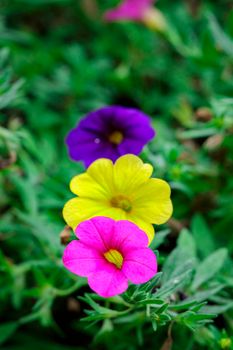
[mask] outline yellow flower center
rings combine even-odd
[[[119,208],[127,212],[128,212],[132,209],[132,205],[129,199],[126,197],[122,195],[118,195],[118,196],[112,198],[111,201],[111,205],[116,208]]]
[[[112,263],[119,269],[121,269],[123,262],[123,258],[122,254],[118,251],[114,249],[111,249],[105,253],[104,256],[108,262]]]
[[[120,144],[123,140],[123,134],[119,131],[115,131],[111,133],[108,138],[110,142],[116,145]]]

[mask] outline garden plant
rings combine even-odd
[[[7,350],[74,350],[125,350],[149,349],[168,350],[233,350],[233,73],[233,3],[229,0],[158,0],[0,0],[0,328],[0,349]]]

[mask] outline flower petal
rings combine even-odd
[[[89,275],[97,270],[102,269],[105,263],[104,258],[99,254],[97,250],[89,248],[83,243],[76,240],[70,242],[66,248],[63,255],[63,261],[64,265],[68,270],[77,275],[85,277]]]
[[[105,19],[108,21],[129,20],[140,20],[144,12],[149,6],[151,4],[155,1],[153,0],[124,0],[120,5],[113,9],[106,12],[105,15]]]
[[[102,203],[95,200],[88,199],[84,198],[73,198],[66,203],[63,209],[63,216],[68,225],[74,229],[76,228],[79,223],[92,217],[100,215],[106,208],[106,206]]]
[[[101,216],[103,216],[111,218],[115,220],[125,220],[127,216],[126,212],[123,210],[119,208],[111,207],[109,206],[108,208],[107,206],[105,210],[101,212]]]
[[[126,220],[120,220],[115,223],[114,233],[112,239],[111,244],[114,249],[119,249],[123,254],[129,250],[130,249],[132,249],[142,247],[147,247],[148,243],[148,238],[146,234],[141,230],[133,223]]]
[[[86,164],[88,163],[89,165],[94,161],[99,158],[106,157],[109,155],[108,148],[108,143],[106,142],[102,142],[98,144],[94,144],[96,143],[92,141],[89,142],[81,143],[75,145],[69,146],[68,150],[70,158],[74,160],[75,161],[82,161]]]
[[[142,162],[140,158],[136,156],[131,154],[126,155],[122,156],[118,159],[114,165],[114,181],[116,188],[117,192],[127,195],[131,195],[133,191],[134,191],[146,181],[148,180],[152,173],[153,167],[149,164]]]
[[[91,274],[88,278],[88,282],[92,290],[94,291],[101,296],[105,298],[106,298],[121,294],[128,288],[128,284],[127,279],[121,270],[117,269],[113,264],[109,263],[107,265],[106,263],[104,270],[99,270],[98,272]]]
[[[103,200],[108,198],[108,192],[88,174],[84,173],[73,178],[70,183],[70,188],[73,193],[77,195],[85,198],[98,199],[103,199]]]
[[[103,158],[102,158],[95,161],[91,164],[87,170],[87,174],[98,184],[100,185],[109,197],[110,199],[113,191],[113,164],[111,160]]]
[[[148,237],[149,240],[148,245],[151,243],[154,237],[155,232],[152,224],[149,223],[145,221],[138,216],[136,215],[132,215],[132,214],[128,216],[127,219],[134,223],[144,232],[145,232]]]
[[[118,150],[120,154],[121,155],[125,155],[126,153],[130,153],[135,152],[133,153],[137,154],[141,153],[142,150],[145,144],[146,143],[142,143],[142,141],[133,139],[133,140],[126,138],[122,143],[118,145]]]
[[[148,248],[138,249],[132,250],[127,253],[124,258],[124,262],[122,267],[122,271],[129,280],[133,283],[137,284],[144,283],[151,279],[155,275],[157,271],[157,262],[156,257],[152,250]]]
[[[78,225],[75,231],[79,239],[83,242],[88,246],[93,247],[99,251],[103,253],[109,250],[111,247],[110,243],[111,243],[115,222],[113,219],[105,217],[100,216],[99,218],[98,216],[86,221],[85,221]]]
[[[133,200],[133,207],[134,209],[133,214],[139,217],[144,221],[149,222],[159,225],[165,223],[169,219],[172,214],[172,203],[170,199],[170,195],[171,191],[168,183],[160,179],[150,179],[147,183],[141,186],[135,193]]]

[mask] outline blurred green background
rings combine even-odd
[[[172,349],[232,349],[233,319],[233,238],[233,11],[232,1],[160,0],[156,5],[167,20],[167,32],[154,32],[141,23],[105,23],[102,14],[119,2],[112,0],[0,0],[0,264],[0,347],[9,350],[40,348],[61,350],[94,348],[99,349],[138,349],[142,348],[167,350]],[[154,165],[154,176],[166,179],[171,184],[174,207],[174,217],[163,227],[156,228],[157,234],[152,246],[160,250],[159,262],[165,276],[181,276],[187,269],[185,262],[192,255],[196,257],[186,282],[161,296],[166,307],[155,314],[139,313],[137,301],[143,291],[139,289],[134,308],[123,318],[99,309],[85,293],[90,292],[84,281],[65,270],[61,262],[64,239],[73,235],[68,230],[64,233],[64,222],[61,215],[63,205],[72,196],[68,188],[71,177],[85,170],[81,163],[73,163],[68,157],[64,139],[68,131],[75,126],[80,118],[92,110],[111,103],[139,108],[150,116],[158,135],[142,154],[143,159]],[[86,316],[85,309],[94,309],[98,317],[87,322],[79,321]],[[190,300],[209,303],[190,310]],[[182,307],[176,304],[188,298],[189,302],[179,314]],[[185,271],[175,270],[176,264],[183,267]],[[158,282],[158,289],[166,282]],[[59,238],[63,231],[63,243]],[[122,308],[116,305],[118,312]]]

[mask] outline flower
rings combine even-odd
[[[124,20],[137,21],[142,22],[152,29],[160,31],[164,31],[166,27],[166,22],[164,17],[161,12],[157,9],[153,7],[154,0],[124,0],[121,4],[114,9],[107,11],[104,16],[105,20],[110,21],[119,21]]]
[[[109,218],[101,216],[82,222],[75,231],[77,236],[80,240],[73,240],[66,248],[64,252],[63,259],[64,266],[73,273],[88,278],[89,287],[102,297],[111,297],[122,293],[128,288],[128,280],[135,284],[145,283],[153,277],[157,271],[157,266],[156,257],[152,250],[147,247],[148,239],[144,232],[139,229],[135,224],[122,220],[117,222]]]
[[[151,8],[154,2],[154,0],[126,0],[122,1],[120,5],[119,5],[115,8],[106,12],[104,18],[109,21],[128,20],[134,20],[139,21],[141,20],[143,15],[147,10]]]
[[[86,166],[90,165],[96,159],[105,157],[114,161],[120,156],[128,153],[139,154],[146,143],[154,137],[155,133],[150,124],[149,117],[137,109],[117,106],[108,106],[90,113],[82,120],[80,122],[77,127],[70,131],[67,137],[66,141],[68,148],[70,157],[76,161],[83,160]]]
[[[63,211],[64,218],[68,225],[75,229],[79,223],[95,216],[105,216],[117,220],[128,220],[139,226],[149,237],[149,243],[153,239],[154,231],[152,223],[158,224],[163,224],[168,220],[172,213],[172,204],[170,198],[170,187],[165,181],[155,178],[150,178],[153,168],[150,164],[143,163],[140,158],[131,154],[120,157],[114,164],[108,159],[99,159],[92,163],[84,174],[78,175],[71,180],[70,187],[72,192],[78,196],[68,201],[65,205]]]

